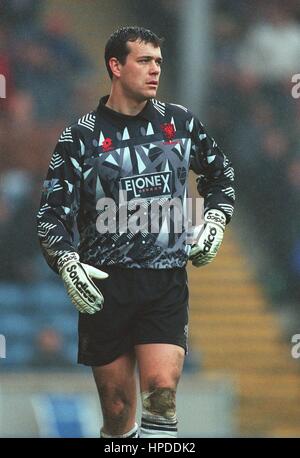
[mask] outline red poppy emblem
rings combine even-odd
[[[112,139],[110,138],[106,138],[102,143],[102,145],[101,145],[104,151],[106,152],[112,149]]]
[[[161,125],[161,128],[167,140],[170,141],[174,138],[175,134],[175,129],[173,124],[171,123],[166,123]]]

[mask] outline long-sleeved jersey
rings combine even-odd
[[[137,116],[129,116],[114,111],[105,106],[108,96],[101,98],[98,108],[82,117],[78,122],[64,130],[59,139],[50,162],[47,178],[44,183],[41,204],[37,217],[39,237],[43,253],[50,267],[57,272],[57,260],[61,255],[78,249],[81,261],[97,267],[104,265],[117,265],[129,268],[165,268],[182,267],[187,263],[189,250],[187,228],[184,223],[181,230],[175,229],[175,209],[170,206],[165,213],[153,212],[153,203],[180,201],[184,209],[188,195],[188,173],[191,168],[198,176],[198,191],[204,199],[204,209],[218,209],[224,212],[228,223],[233,213],[234,195],[234,172],[230,161],[218,147],[215,141],[209,137],[200,121],[183,106],[158,101],[154,99],[149,100],[143,110]],[[124,220],[139,222],[144,216],[150,224],[144,224],[140,230],[130,230],[130,223],[124,231]],[[78,247],[74,246],[74,229],[76,221],[80,240]],[[123,211],[127,200],[127,214]],[[186,217],[183,210],[182,220]]]

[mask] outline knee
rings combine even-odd
[[[103,415],[105,422],[111,425],[116,425],[117,429],[127,422],[130,415],[131,411],[134,406],[133,400],[129,397],[123,387],[106,385],[102,385],[100,389],[101,393],[101,400]]]
[[[140,437],[149,438],[165,438],[170,437],[174,438],[177,437],[177,425],[176,404],[175,400],[176,392],[174,388],[169,386],[156,386],[152,391],[142,393],[142,404],[143,408],[142,413],[142,417],[140,433]]]
[[[148,392],[142,392],[142,404],[143,410],[147,412],[151,415],[159,416],[168,419],[173,419],[176,415],[176,390],[171,387],[164,387],[156,386]]]

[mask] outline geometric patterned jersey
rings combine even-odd
[[[148,268],[159,269],[185,266],[188,260],[189,244],[188,234],[189,230],[187,205],[188,197],[188,171],[193,170],[197,175],[197,190],[204,199],[204,210],[219,209],[226,215],[227,224],[232,216],[235,197],[234,188],[234,171],[230,161],[207,133],[201,122],[185,107],[170,103],[164,103],[154,99],[148,100],[143,110],[137,116],[129,116],[116,112],[105,106],[108,96],[104,96],[100,101],[98,108],[82,117],[77,122],[63,131],[53,152],[43,190],[40,208],[37,216],[38,234],[43,254],[50,267],[57,272],[57,259],[66,252],[78,251],[81,261],[97,267],[104,265],[117,265],[127,268]],[[74,230],[76,222],[79,234],[79,246],[74,246]]]

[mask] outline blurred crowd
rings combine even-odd
[[[93,71],[92,63],[73,38],[68,16],[61,11],[46,15],[43,10],[44,0],[2,0],[0,4],[0,75],[4,75],[6,80],[6,98],[0,98],[0,232],[1,238],[0,247],[1,253],[0,280],[27,282],[38,280],[45,270],[41,269],[39,251],[35,235],[35,217],[39,203],[42,182],[46,173],[53,148],[62,130],[84,112],[85,92],[88,88],[88,79]]]
[[[264,279],[275,301],[290,301],[296,304],[300,297],[300,239],[298,206],[300,202],[300,100],[294,90],[293,75],[300,74],[300,3],[295,0],[278,1],[256,0],[217,0],[213,6],[214,48],[211,63],[211,84],[207,106],[206,124],[224,150],[229,152],[237,170],[238,193],[238,206],[246,215],[246,220],[257,243],[268,260],[269,267]],[[49,281],[54,285],[58,280],[42,259],[36,238],[35,217],[39,203],[41,187],[53,148],[62,129],[91,108],[85,105],[89,78],[95,70],[92,63],[73,37],[68,16],[60,11],[51,15],[43,15],[44,0],[1,0],[0,5],[0,74],[6,77],[6,98],[0,98],[0,284],[17,283],[24,286]],[[59,333],[56,337],[50,330],[37,338],[39,348],[45,346],[45,363],[55,362],[61,343]],[[148,17],[154,30],[156,17],[152,17],[150,9]],[[43,357],[39,356],[32,364],[39,365]],[[174,16],[172,30],[176,31],[176,21]]]
[[[1,0],[0,5],[0,74],[5,76],[5,98],[0,98],[0,248],[1,255],[0,272],[0,300],[1,310],[0,331],[7,339],[7,358],[1,362],[5,368],[40,367],[50,368],[62,366],[74,369],[76,358],[76,313],[69,305],[65,292],[56,275],[50,271],[40,254],[36,233],[36,215],[39,204],[42,185],[53,149],[62,130],[86,111],[86,96],[89,92],[89,79],[93,74],[95,68],[72,36],[68,15],[60,11],[45,15],[43,0]]]
[[[208,124],[225,151],[229,151],[235,165],[237,175],[238,197],[237,211],[241,209],[245,215],[245,219],[259,248],[267,259],[263,279],[274,300],[279,303],[289,302],[296,305],[300,298],[300,139],[300,91],[295,87],[295,80],[300,81],[300,3],[294,0],[280,1],[248,1],[220,0],[216,2],[214,26],[214,50],[212,70],[212,85],[208,102],[209,118]],[[299,75],[293,82],[293,75]]]
[[[87,106],[90,78],[95,70],[89,59],[74,40],[68,18],[62,11],[46,16],[43,10],[44,0],[1,0],[0,5],[0,75],[4,75],[6,80],[6,98],[0,98],[0,250],[1,254],[0,273],[0,306],[1,310],[0,333],[5,335],[7,342],[7,358],[0,364],[7,369],[27,368],[48,369],[62,367],[75,370],[77,347],[77,312],[70,304],[62,283],[46,264],[41,254],[36,235],[36,215],[40,199],[42,185],[53,149],[62,130],[93,107]],[[200,355],[190,352],[184,366],[185,372],[193,372],[200,368]]]
[[[292,96],[293,76],[300,73],[300,5],[296,0],[279,1],[255,0],[251,1],[217,0],[213,11],[214,47],[210,96],[207,105],[209,129],[226,151],[230,151],[237,169],[239,203],[248,213],[250,223],[272,266],[267,280],[273,289],[275,300],[287,296],[300,299],[300,244],[298,207],[300,191],[299,119],[300,115],[300,100]],[[6,99],[0,98],[0,150],[1,158],[0,179],[0,226],[2,262],[0,266],[0,280],[33,281],[46,271],[39,266],[39,251],[34,235],[34,216],[39,202],[41,183],[47,169],[50,155],[61,129],[85,112],[83,95],[90,74],[93,70],[91,62],[72,37],[68,16],[60,11],[47,16],[42,14],[44,1],[26,0],[3,0],[0,4],[0,73],[6,77]]]

